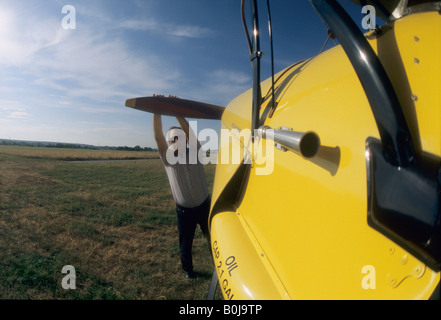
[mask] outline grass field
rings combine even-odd
[[[194,282],[187,281],[181,272],[175,210],[164,168],[159,159],[127,161],[68,162],[63,160],[110,159],[125,158],[119,151],[92,150],[93,156],[84,150],[1,146],[0,154],[0,299],[174,299],[206,299],[212,273],[214,269],[207,242],[198,228],[193,249],[195,269],[201,276]],[[62,267],[71,264],[76,270],[76,288],[68,290],[62,288]],[[205,166],[210,189],[213,182],[214,166]],[[137,152],[127,152],[133,157]]]
[[[42,147],[22,146],[16,146],[0,145],[0,153],[5,154],[25,156],[25,157],[39,159],[53,159],[70,161],[75,160],[81,161],[84,160],[124,160],[147,159],[155,159],[159,158],[157,152],[151,151],[124,151],[100,149],[83,149],[61,148]]]

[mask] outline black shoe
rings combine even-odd
[[[186,272],[184,271],[186,279],[191,280],[191,281],[196,280],[197,275],[196,274],[196,273],[192,271],[190,272]]]

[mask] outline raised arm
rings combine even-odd
[[[199,150],[200,146],[200,144],[196,137],[194,133],[189,126],[188,122],[182,117],[176,117],[176,118],[179,123],[181,128],[184,132],[186,136],[187,141],[191,142],[190,141],[190,137],[194,140],[192,141],[196,141],[197,145],[197,149]]]
[[[176,118],[179,123],[181,128],[184,132],[186,136],[187,142],[189,139],[189,132],[190,130],[188,122],[182,117],[176,117]]]
[[[162,122],[161,115],[157,114],[153,114],[153,125],[154,137],[158,148],[158,152],[162,155],[166,151],[168,146],[163,133],[162,128]]]

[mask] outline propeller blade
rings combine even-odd
[[[201,102],[183,99],[172,96],[167,97],[163,96],[154,96],[150,97],[143,97],[127,99],[124,106],[144,111],[169,116],[181,116],[186,118],[211,119],[220,120],[225,108],[220,106]]]

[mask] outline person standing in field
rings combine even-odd
[[[154,136],[160,157],[164,165],[169,181],[173,197],[176,203],[176,209],[178,221],[180,256],[183,270],[187,279],[194,280],[197,274],[193,270],[192,249],[193,241],[197,224],[199,224],[202,231],[207,238],[209,238],[208,221],[211,200],[209,196],[203,165],[197,160],[193,164],[189,159],[189,153],[186,147],[191,135],[197,143],[197,151],[199,152],[200,145],[189,126],[188,122],[183,117],[176,117],[181,127],[171,127],[167,134],[167,140],[164,136],[162,129],[162,120],[160,114],[153,114],[153,120]]]

